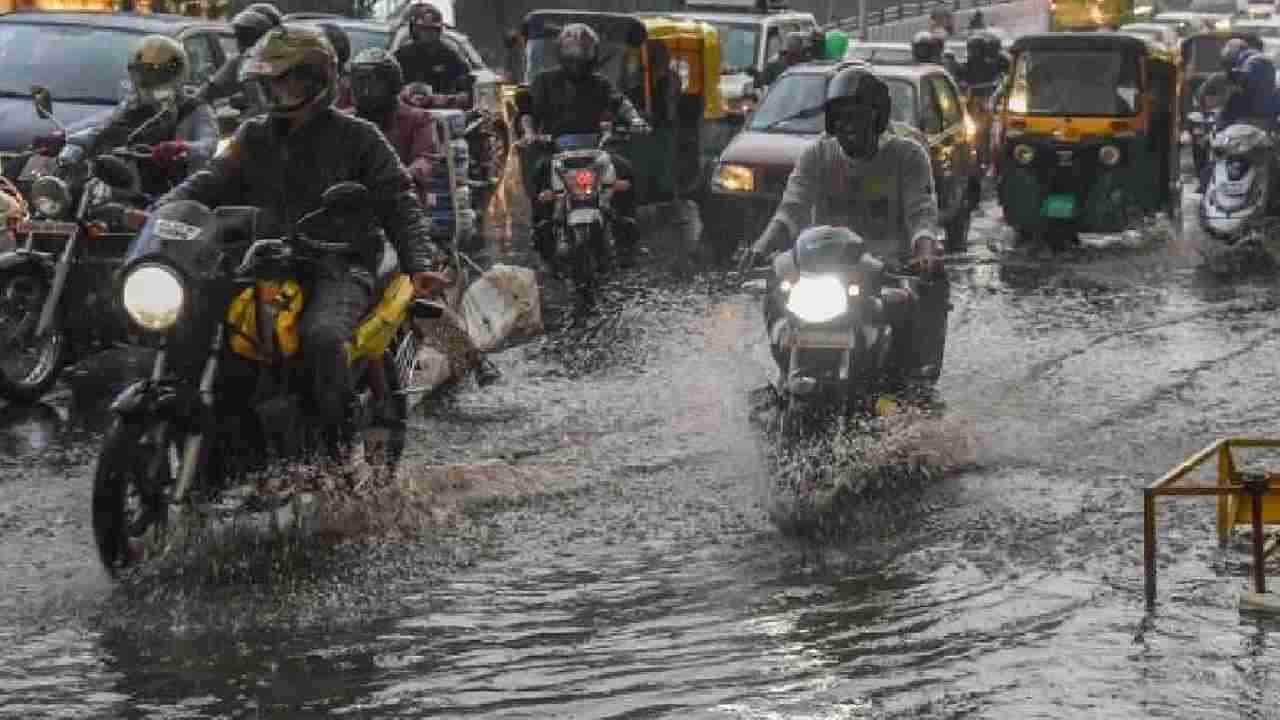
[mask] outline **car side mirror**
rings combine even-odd
[[[370,193],[367,187],[359,182],[349,181],[344,181],[331,186],[322,194],[321,203],[327,209],[343,212],[349,212],[361,209],[369,202]]]
[[[140,178],[135,168],[121,158],[114,155],[105,154],[97,157],[93,162],[93,175],[112,188],[127,190],[136,190],[141,186]]]
[[[37,85],[32,87],[32,94],[34,107],[37,114],[40,118],[48,120],[53,119],[53,101],[51,93],[47,87]]]

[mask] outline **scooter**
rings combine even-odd
[[[1201,200],[1198,214],[1201,226],[1210,235],[1231,245],[1243,230],[1267,217],[1275,204],[1274,191],[1274,176],[1276,165],[1273,140],[1266,131],[1253,125],[1239,123],[1213,135],[1209,141],[1212,166],[1210,180]]]

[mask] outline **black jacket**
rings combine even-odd
[[[436,94],[453,94],[469,91],[471,82],[470,67],[457,52],[443,43],[438,43],[433,46],[411,41],[395,52],[395,57],[401,66],[405,83],[425,82],[430,85]]]
[[[376,215],[398,252],[402,270],[411,273],[430,270],[434,260],[441,259],[441,252],[428,238],[429,225],[410,177],[387,140],[373,123],[325,107],[298,129],[286,135],[271,117],[257,117],[241,125],[226,153],[213,159],[207,169],[197,173],[157,201],[156,206],[180,200],[195,200],[213,208],[220,205],[252,205],[261,208],[258,230],[262,237],[287,237],[297,219],[320,206],[321,194],[335,182],[357,181],[369,188]],[[370,264],[382,255],[381,238],[369,237],[370,246],[360,253]]]
[[[628,124],[640,117],[633,105],[606,77],[597,73],[580,82],[573,82],[562,68],[557,68],[539,73],[531,85],[534,121],[539,132],[554,136],[569,134],[594,134],[599,132],[599,125],[608,112],[617,120]]]

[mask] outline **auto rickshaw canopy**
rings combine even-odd
[[[651,40],[661,42],[669,51],[674,72],[680,77],[682,95],[702,97],[705,119],[720,119],[724,114],[720,85],[721,49],[718,31],[708,23],[690,19],[661,16],[647,16],[641,19]]]

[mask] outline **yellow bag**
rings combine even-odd
[[[409,306],[415,296],[412,281],[408,275],[398,274],[388,285],[381,300],[366,319],[360,323],[355,332],[354,342],[348,345],[348,358],[350,363],[366,357],[380,358],[393,341],[397,330],[406,318]]]
[[[304,298],[302,288],[294,279],[280,281],[259,281],[256,290],[262,294],[264,305],[274,317],[274,344],[279,355],[284,358],[290,358],[298,352],[300,345],[298,322],[304,306]],[[272,352],[260,352],[256,321],[255,288],[246,289],[235,298],[228,309],[227,320],[232,334],[230,345],[234,352],[248,359],[260,362],[272,362],[275,358]]]

